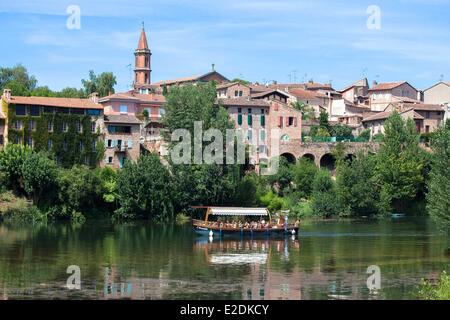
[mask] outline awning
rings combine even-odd
[[[214,215],[219,215],[240,216],[268,216],[269,212],[267,208],[240,208],[228,207],[230,208],[224,207],[211,207],[209,210],[209,214]]]

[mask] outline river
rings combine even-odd
[[[319,221],[302,223],[299,238],[261,239],[210,239],[197,237],[189,226],[163,225],[141,222],[115,225],[105,221],[89,221],[82,225],[59,223],[31,226],[0,224],[0,299],[246,299],[413,299],[418,284],[423,277],[434,278],[443,270],[449,271],[450,259],[447,239],[438,233],[433,223],[428,218],[404,218],[400,219],[349,221]],[[66,288],[67,280],[73,273],[67,273],[68,266],[79,266],[81,290]],[[367,284],[369,266],[378,266],[379,276],[379,290],[369,291]]]

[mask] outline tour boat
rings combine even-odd
[[[207,209],[204,221],[193,219],[192,222],[194,230],[197,234],[213,237],[230,236],[228,235],[241,236],[259,236],[282,235],[297,235],[299,228],[299,222],[289,223],[287,216],[282,215],[278,215],[273,222],[270,212],[267,208],[254,208],[232,207],[211,207],[197,206],[193,208],[200,208]],[[212,216],[218,217],[213,221],[208,220]],[[250,223],[245,220],[250,218],[254,220]],[[259,221],[254,221],[255,217],[259,217]],[[235,221],[228,221],[233,218]]]

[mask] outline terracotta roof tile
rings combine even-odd
[[[43,97],[31,96],[32,97],[22,96],[12,96],[8,103],[14,104],[31,105],[49,106],[56,107],[78,108],[87,109],[103,109],[103,106],[101,104],[95,103],[90,99],[72,98]]]
[[[402,81],[398,82],[394,82],[384,83],[380,83],[369,89],[369,91],[376,91],[387,90],[391,90],[407,82],[405,81]]]
[[[123,93],[116,93],[99,99],[100,102],[105,102],[109,100],[115,100],[113,99],[122,100],[131,100],[142,103],[154,103],[156,102],[163,103],[166,101],[164,95],[159,94],[155,93],[143,94],[132,92],[127,92]]]
[[[232,98],[228,99],[218,99],[218,103],[219,102],[224,106],[245,106],[266,107],[270,106],[270,103],[265,100],[258,99],[238,98]]]

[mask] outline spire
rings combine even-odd
[[[144,22],[142,22],[142,28],[140,38],[138,44],[137,50],[148,50],[147,38],[146,35],[144,27]]]

